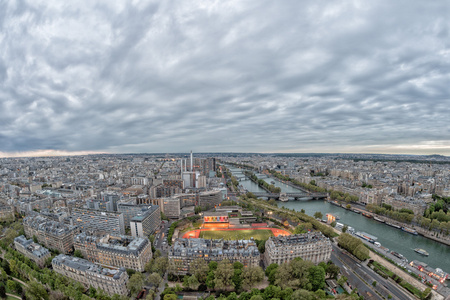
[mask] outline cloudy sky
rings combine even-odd
[[[120,153],[137,152],[249,152],[353,152],[376,153],[438,153],[450,156],[450,3],[446,1],[261,1],[182,1],[67,1],[32,0],[26,1],[0,1],[0,157],[18,153],[79,153],[102,152]]]

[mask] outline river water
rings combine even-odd
[[[377,241],[392,251],[400,253],[406,257],[409,261],[416,260],[426,263],[432,267],[443,269],[445,272],[450,273],[450,247],[420,236],[416,236],[376,221],[334,205],[322,200],[300,201],[291,200],[287,202],[278,202],[278,206],[296,210],[297,211],[304,209],[307,214],[313,216],[315,212],[320,211],[324,217],[328,213],[339,216],[340,218],[339,222],[352,227],[357,231],[362,231],[378,237]],[[272,178],[262,178],[269,183],[275,181],[275,186],[280,187],[283,192],[298,192],[299,190]],[[265,192],[258,185],[249,180],[239,182],[244,188],[251,192]],[[413,251],[416,248],[422,248],[430,254],[427,258]],[[229,167],[234,176],[241,177],[243,176],[241,169]],[[258,178],[263,175],[257,174]]]

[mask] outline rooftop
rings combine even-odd
[[[83,272],[91,273],[93,275],[97,277],[111,277],[115,280],[119,279],[124,272],[127,277],[125,268],[119,268],[121,269],[110,267],[105,267],[98,264],[95,264],[84,259],[64,255],[60,254],[52,260],[52,264],[57,265],[64,265],[71,268],[75,270],[79,270]]]

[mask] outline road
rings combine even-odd
[[[164,221],[164,223],[161,223],[160,232],[155,237],[154,246],[155,248],[160,250],[164,256],[167,253],[168,249],[167,239],[166,239],[169,228],[173,221]]]
[[[411,299],[412,295],[406,294],[395,284],[377,274],[363,263],[359,263],[350,256],[341,251],[337,246],[333,245],[333,250],[331,260],[342,269],[341,270],[345,275],[358,289],[365,299],[382,299],[375,291],[381,294],[385,298],[387,299],[389,294],[395,299],[407,300]],[[376,288],[372,286],[373,280],[377,282]],[[372,296],[368,296],[369,292]]]

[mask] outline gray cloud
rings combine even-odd
[[[450,127],[447,122],[450,111],[450,44],[448,16],[450,4],[443,2],[428,3],[417,1],[339,1],[223,1],[215,2],[191,1],[93,2],[10,1],[0,3],[0,152],[44,150],[127,152],[231,151],[272,152],[422,152],[450,154]]]

